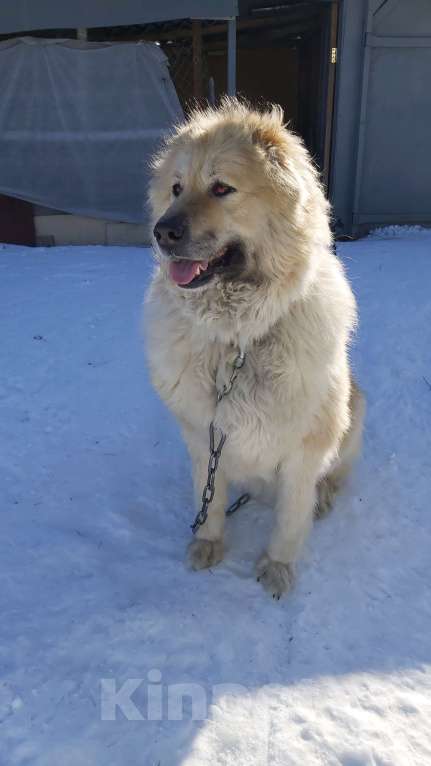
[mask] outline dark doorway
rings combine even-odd
[[[329,174],[333,100],[335,77],[338,2],[276,2],[249,0],[240,0],[237,39],[237,88],[239,93],[255,104],[271,101],[283,106],[286,120],[293,129],[301,135],[320,169],[326,183]],[[227,67],[225,35],[215,40],[213,36],[205,40],[207,59],[207,76],[214,79],[216,96],[225,92]]]

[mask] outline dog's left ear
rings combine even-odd
[[[308,198],[305,180],[314,174],[305,149],[300,139],[290,133],[285,128],[283,122],[283,112],[281,108],[274,107],[273,111],[260,115],[259,121],[255,124],[252,134],[252,141],[264,155],[268,162],[268,173],[284,188],[290,199],[305,206]]]
[[[261,115],[259,122],[254,129],[252,133],[252,141],[263,150],[270,160],[282,164],[282,159],[284,154],[285,138],[285,133],[283,125],[284,114],[282,108],[275,105],[271,111]]]

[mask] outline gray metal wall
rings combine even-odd
[[[14,2],[0,2],[0,35],[40,29],[61,29],[83,27],[104,27],[136,24],[185,18],[222,18],[235,16],[237,12],[237,0],[14,0]]]
[[[332,196],[339,232],[358,233],[376,224],[395,223],[431,223],[431,0],[344,0],[341,19],[340,48],[333,159]]]

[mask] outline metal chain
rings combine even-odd
[[[214,497],[215,489],[215,482],[216,474],[222,450],[227,437],[220,429],[217,429],[220,433],[220,437],[216,445],[216,426],[212,420],[209,429],[210,452],[207,481],[203,491],[201,508],[197,515],[191,527],[193,534],[205,523],[208,515],[208,508]],[[217,392],[217,406],[222,399],[230,393],[236,380],[239,371],[243,366],[246,358],[244,352],[239,351],[234,361],[232,371],[228,383],[223,386],[222,390]],[[233,504],[228,509],[226,513],[230,515],[249,500],[249,495],[244,494]]]
[[[192,526],[191,527],[194,534],[200,526],[205,523],[208,513],[208,507],[213,499],[215,491],[215,478],[221,453],[227,436],[222,432],[217,446],[215,446],[215,427],[212,421],[209,428],[210,438],[210,456],[208,466],[208,478],[202,494],[202,504],[201,509],[198,513]]]
[[[236,512],[239,508],[247,503],[250,499],[250,493],[244,493],[233,503],[228,507],[226,511],[226,515],[229,516]]]

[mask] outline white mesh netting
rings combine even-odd
[[[161,137],[183,114],[169,74],[166,58],[157,45],[150,43],[88,43],[65,40],[42,40],[23,38],[0,43],[0,192],[59,210],[90,216],[136,223],[145,221],[145,207],[148,177],[148,161]]]

